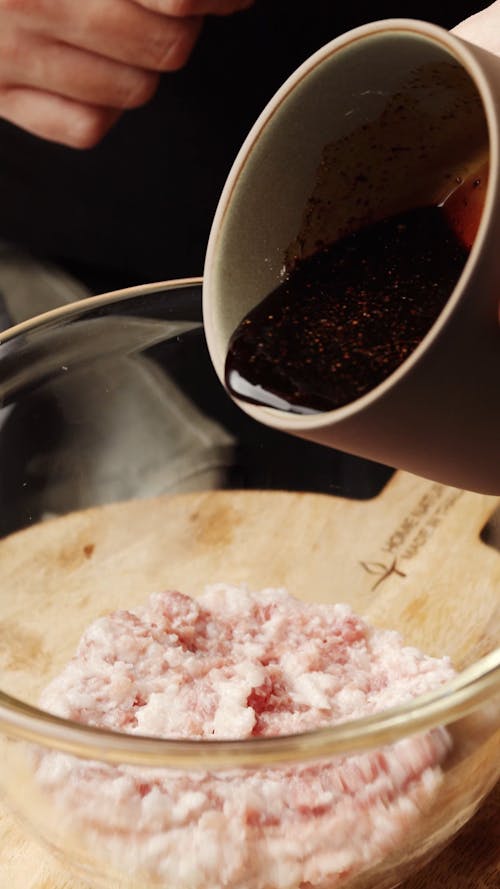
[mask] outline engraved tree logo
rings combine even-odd
[[[390,565],[376,561],[360,561],[360,564],[367,573],[374,575],[378,578],[371,587],[371,591],[375,591],[384,581],[392,575],[397,575],[400,577],[404,577],[408,576],[397,566],[396,556]]]

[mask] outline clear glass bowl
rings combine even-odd
[[[450,489],[284,435],[254,423],[227,398],[212,369],[204,341],[199,278],[135,288],[78,302],[11,328],[0,336],[0,583],[1,595],[0,790],[14,813],[73,871],[95,887],[157,889],[329,889],[338,886],[378,889],[394,886],[439,851],[472,815],[500,775],[500,555],[497,548],[497,499]],[[207,584],[221,581],[253,587],[284,586],[300,599],[346,602],[371,623],[399,631],[405,640],[433,655],[450,654],[457,676],[436,690],[383,713],[299,735],[232,741],[158,739],[96,729],[52,716],[36,707],[42,689],[73,655],[82,632],[96,618],[118,608],[134,607],[155,591],[175,588],[195,595]],[[381,797],[375,785],[407,743],[421,745],[444,732],[448,742],[439,764],[422,772],[419,789],[409,802],[404,776]],[[288,791],[270,802],[269,787],[316,787],[334,774],[336,799],[291,800]],[[182,813],[172,811],[178,787],[190,790]],[[203,817],[193,815],[201,792]]]

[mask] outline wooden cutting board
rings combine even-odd
[[[500,553],[480,536],[494,537],[499,499],[452,489],[397,472],[379,496],[369,501],[353,501],[322,495],[283,492],[221,491],[171,496],[100,507],[45,522],[0,541],[0,586],[10,606],[2,608],[0,627],[0,665],[3,688],[35,703],[41,689],[72,655],[82,630],[99,615],[119,607],[135,606],[157,589],[175,588],[194,595],[210,582],[247,583],[250,587],[284,586],[295,595],[319,601],[347,601],[373,623],[401,630],[407,641],[434,655],[448,653],[459,669],[490,651],[500,641]],[[500,795],[498,790],[453,845],[404,887],[408,889],[492,889],[500,884]],[[9,889],[82,889],[35,843],[27,838],[6,812],[0,809],[0,886]]]

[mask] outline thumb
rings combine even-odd
[[[463,21],[450,31],[451,33],[485,49],[500,57],[500,0],[495,2],[483,10],[471,16]]]

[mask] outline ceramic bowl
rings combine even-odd
[[[283,281],[286,275],[320,248],[394,214],[441,204],[457,183],[474,176],[489,159],[490,173],[480,225],[467,261],[455,287],[429,331],[396,369],[362,394],[333,410],[299,414],[235,398],[243,410],[263,424],[451,485],[494,494],[500,493],[500,416],[496,408],[499,379],[498,321],[500,206],[498,171],[500,59],[429,23],[397,19],[370,23],[340,36],[307,59],[278,90],[254,124],[233,163],[213,221],[204,270],[204,320],[212,360],[222,382],[230,337],[244,317]],[[387,332],[388,343],[398,337],[398,328]]]

